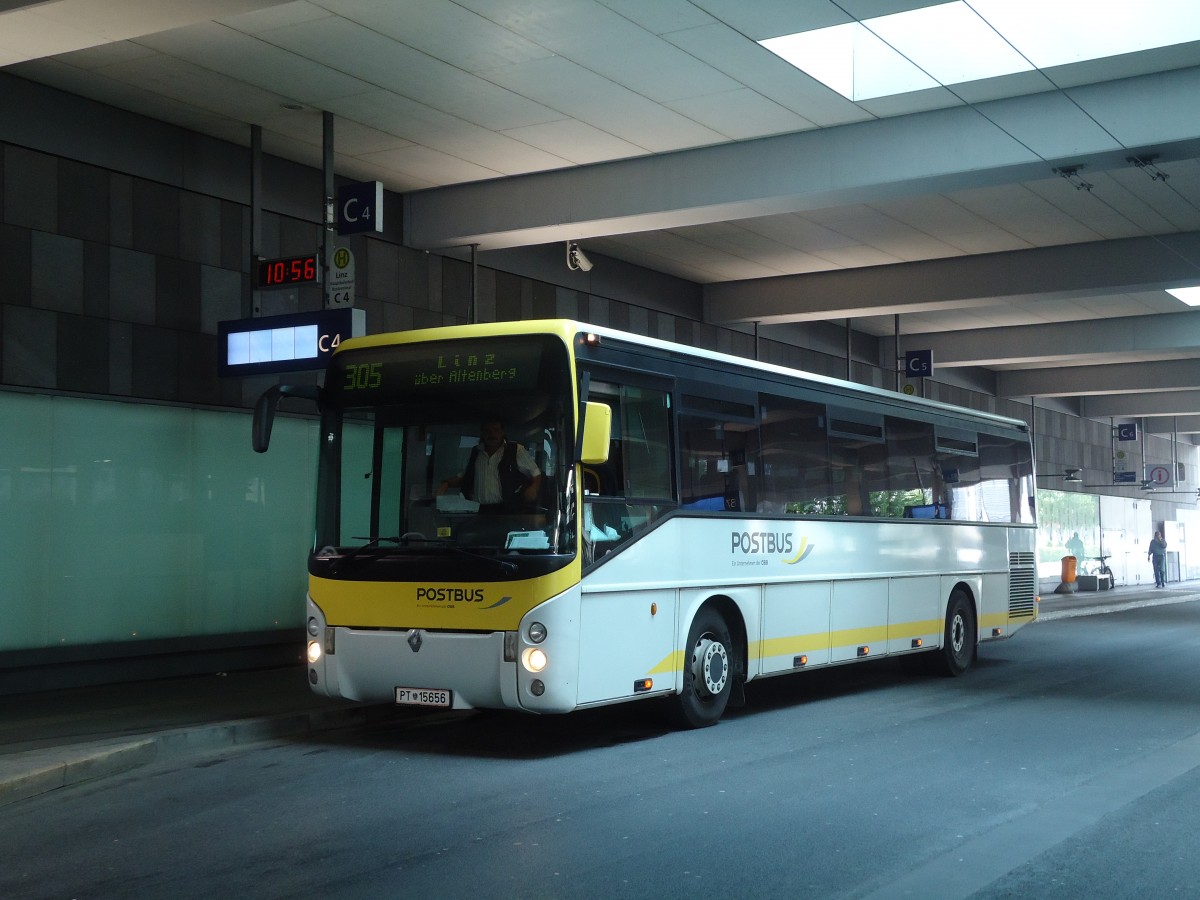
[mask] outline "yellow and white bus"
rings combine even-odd
[[[751,680],[884,656],[910,655],[950,675],[961,674],[975,661],[978,642],[1005,639],[1037,616],[1033,469],[1028,427],[1016,421],[767,364],[570,321],[547,320],[450,327],[348,339],[339,346],[320,389],[271,388],[255,410],[255,446],[265,451],[280,395],[308,395],[320,402],[321,422],[315,541],[308,563],[308,676],[315,692],[348,699],[461,709],[496,708],[552,713],[662,696],[685,726],[712,725]],[[479,463],[481,427],[498,421],[525,453],[525,473],[507,473],[526,496],[511,503],[479,502],[466,471]]]

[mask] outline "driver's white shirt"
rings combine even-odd
[[[480,443],[475,464],[474,483],[475,500],[484,505],[503,503],[503,497],[499,469],[508,442],[504,442],[494,455],[489,455],[484,447]],[[526,449],[520,443],[516,444],[515,459],[518,470],[527,478],[531,479],[542,474],[540,470]]]

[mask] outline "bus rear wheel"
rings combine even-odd
[[[698,613],[691,626],[684,663],[683,684],[676,706],[677,719],[683,727],[698,728],[713,725],[719,720],[729,701],[735,675],[732,663],[732,641],[729,629],[722,615],[713,608],[705,608]]]
[[[975,612],[970,597],[961,589],[955,589],[950,597],[947,609],[943,647],[934,657],[936,673],[949,677],[955,677],[963,674],[973,665],[977,656],[977,632]]]

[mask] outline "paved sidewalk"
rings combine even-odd
[[[366,706],[316,696],[310,691],[302,664],[288,667],[90,687],[0,697],[0,806],[66,786],[126,771],[172,753],[242,744],[364,723],[395,711],[391,706]],[[1107,591],[1066,594],[1043,593],[1039,616],[1041,621],[1112,612],[1123,608],[1200,600],[1199,582],[1175,583],[1164,589],[1142,586],[1120,586]]]
[[[373,708],[314,695],[307,684],[305,667],[298,666],[79,688],[0,697],[0,806],[68,785],[126,771],[171,753],[255,742],[365,722]]]
[[[1058,594],[1049,589],[1042,592],[1039,613],[1039,622],[1081,615],[1091,615],[1112,612],[1133,607],[1162,605],[1200,600],[1200,581],[1172,582],[1166,588],[1157,588],[1152,585],[1120,585],[1105,591],[1083,591],[1067,594]]]

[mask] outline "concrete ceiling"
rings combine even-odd
[[[579,240],[592,260],[620,259],[704,285],[706,319],[719,323],[852,322],[854,329],[887,338],[900,322],[901,349],[933,348],[936,367],[990,368],[1003,397],[1061,397],[1089,418],[1145,418],[1149,429],[1200,433],[1200,317],[1163,290],[1200,281],[1200,42],[854,104],[758,47],[756,40],[930,4],[923,0],[303,0],[0,0],[0,65],[15,75],[238,143],[249,144],[249,123],[262,126],[265,151],[316,166],[322,161],[322,110],[335,114],[337,173],[404,193],[407,244],[445,250],[475,244],[483,251]],[[1094,0],[1082,8],[1119,29],[1128,18],[1163,14],[1156,0],[1136,5]]]

